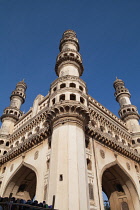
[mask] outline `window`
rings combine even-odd
[[[70,94],[70,100],[76,100],[76,95],[74,94]]]
[[[4,141],[2,140],[0,140],[0,145],[4,143]]]
[[[63,95],[60,95],[59,100],[60,101],[64,101],[65,99],[65,94],[61,94]]]
[[[70,83],[69,87],[71,87],[76,88],[76,84],[74,83]]]
[[[73,53],[69,53],[71,54],[69,55],[74,57],[74,54]]]
[[[7,140],[6,145],[7,146],[9,146],[9,142]]]
[[[59,179],[59,181],[63,181],[63,176],[64,175],[60,174]]]
[[[52,104],[55,104],[55,97],[52,101]]]
[[[137,142],[140,143],[140,138],[139,139],[138,137]]]
[[[135,140],[132,140],[132,144],[134,145],[135,144]]]
[[[53,90],[55,92],[57,89],[55,86]]]
[[[61,88],[65,88],[66,86],[65,82],[64,84],[63,82],[60,86],[60,90]]]
[[[82,92],[83,91],[83,87],[81,86],[79,86],[79,88]]]
[[[7,151],[5,151],[4,150],[3,155],[7,153]]]
[[[84,100],[81,96],[80,98],[80,102],[83,104],[84,104]]]

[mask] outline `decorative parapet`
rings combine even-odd
[[[0,165],[1,165],[10,160],[18,156],[22,153],[28,150],[36,145],[40,143],[50,135],[50,131],[48,127],[42,129],[37,133],[39,134],[34,134],[29,137],[28,138],[28,139],[21,143],[16,147],[13,148],[0,158]]]
[[[111,149],[137,162],[140,164],[140,155],[132,149],[127,146],[124,146],[121,142],[115,141],[117,140],[109,135],[109,134],[101,132],[99,128],[95,128],[89,124],[86,128],[86,133],[95,140],[106,146]]]

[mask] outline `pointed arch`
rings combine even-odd
[[[102,189],[105,193],[109,199],[111,208],[113,210],[120,210],[123,202],[126,202],[129,207],[128,209],[134,210],[138,208],[139,204],[139,198],[137,188],[133,179],[129,173],[123,168],[124,167],[117,162],[119,161],[116,161],[112,162],[103,167],[101,174],[102,185]],[[121,204],[120,201],[120,197],[121,199]]]
[[[21,198],[26,200],[31,199],[33,199],[36,193],[37,177],[37,172],[35,168],[31,165],[26,163],[21,163],[18,168],[14,171],[8,180],[5,186],[4,192],[3,195],[4,197],[8,197],[12,192],[12,196],[16,198]]]

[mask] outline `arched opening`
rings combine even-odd
[[[129,177],[118,165],[115,165],[105,170],[102,176],[102,191],[104,192],[108,199],[107,203],[108,207],[108,209],[115,210],[134,210],[139,208],[139,204],[138,195],[135,187],[133,183]]]
[[[36,184],[37,180],[35,172],[31,169],[23,165],[14,175],[11,179],[7,185],[5,189],[4,195],[2,196],[7,197],[9,197],[10,193],[12,193],[12,197],[28,200],[28,199],[32,200],[35,196],[36,192]]]
[[[76,100],[76,95],[74,94],[70,94],[70,100]]]
[[[60,95],[59,100],[60,101],[64,101],[65,99],[65,94],[61,94],[63,95]]]
[[[61,88],[65,88],[66,86],[65,82],[64,84],[63,82],[60,86],[60,90]]]
[[[76,84],[74,83],[70,83],[69,87],[71,87],[76,88]]]

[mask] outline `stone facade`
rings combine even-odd
[[[84,70],[81,56],[79,52],[79,44],[75,32],[67,29],[64,33],[60,42],[60,52],[56,60],[55,70],[58,77],[50,86],[50,90],[47,96],[38,95],[34,101],[33,106],[27,113],[23,114],[20,109],[25,100],[27,87],[24,81],[18,83],[10,98],[10,106],[5,109],[1,117],[2,125],[0,131],[0,164],[1,168],[0,173],[0,196],[9,196],[11,192],[15,198],[31,199],[35,198],[40,201],[46,200],[50,205],[55,194],[55,208],[61,210],[104,210],[104,205],[103,201],[102,190],[107,195],[111,206],[111,210],[140,210],[140,136],[139,115],[136,107],[130,103],[130,94],[123,81],[118,79],[114,82],[115,94],[116,99],[120,106],[119,114],[120,118],[117,117],[88,94],[85,82],[80,77]]]

